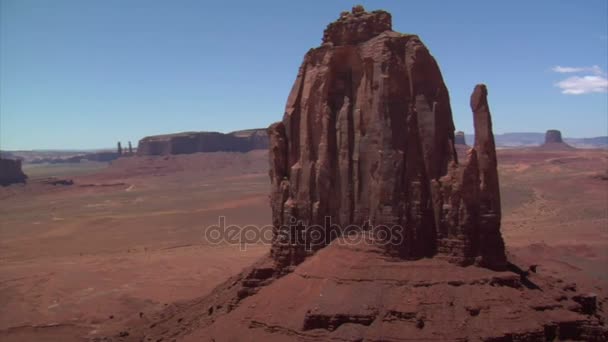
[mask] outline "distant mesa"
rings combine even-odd
[[[455,144],[458,145],[466,145],[465,133],[462,131],[458,131],[455,135]]]
[[[545,144],[556,143],[563,143],[561,131],[557,130],[547,130],[546,134],[545,135]]]
[[[137,155],[144,156],[172,155],[177,154],[187,154],[201,152],[247,152],[258,149],[268,149],[268,137],[266,129],[251,129],[249,130],[237,131],[225,134],[217,132],[187,132],[172,134],[152,136],[146,137],[140,140],[137,149]]]
[[[548,150],[564,150],[573,149],[575,148],[567,144],[563,141],[561,131],[553,129],[546,131],[545,136],[545,140],[541,148]]]
[[[10,159],[0,158],[0,186],[6,186],[11,184],[20,183],[25,183],[28,177],[22,170],[22,161],[17,159]]]
[[[114,160],[122,156],[116,152],[108,151],[102,151],[100,152],[92,152],[88,153],[78,154],[68,157],[58,157],[54,158],[50,157],[40,158],[35,158],[28,162],[31,164],[42,164],[46,163],[50,164],[79,163],[83,161],[105,162],[109,162]]]
[[[532,132],[509,132],[511,133],[495,134],[495,139],[497,147],[513,147],[517,148],[522,147],[538,147],[544,144],[546,133]],[[563,136],[563,142],[575,148],[594,149],[608,149],[608,136],[602,136],[582,138],[576,138]],[[474,135],[470,134],[466,134],[466,141],[474,141]]]

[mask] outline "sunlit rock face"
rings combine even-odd
[[[387,254],[404,259],[432,256],[440,252],[450,255],[450,259],[458,259],[450,249],[468,249],[457,262],[468,262],[480,253],[481,241],[473,247],[451,246],[448,241],[461,236],[445,233],[443,202],[449,202],[439,190],[442,177],[458,166],[454,143],[454,128],[448,92],[436,61],[417,35],[392,32],[390,14],[383,11],[366,12],[356,7],[326,28],[321,47],[311,50],[306,54],[287,102],[283,120],[269,127],[272,192],[271,197],[275,235],[272,255],[277,263],[285,267],[298,264],[316,250],[326,245],[329,239],[306,238],[306,243],[295,243],[294,230],[288,226],[294,222],[301,222],[303,226],[318,225],[328,229],[328,218],[337,230],[350,226],[382,228],[391,232],[384,246]],[[475,114],[480,127],[480,144],[484,150],[470,161],[479,175],[467,183],[485,195],[489,189],[483,181],[491,179],[487,170],[496,164],[488,163],[494,150],[487,116]],[[471,213],[471,225],[477,225],[481,217],[478,211]],[[473,210],[481,206],[479,197],[469,204]],[[480,234],[484,229],[475,229],[461,234]],[[491,220],[500,219],[500,212],[493,212]],[[480,237],[467,236],[460,239],[474,241]]]

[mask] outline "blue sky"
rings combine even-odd
[[[418,34],[438,61],[449,89],[457,129],[472,132],[472,120],[468,102],[474,85],[482,82],[488,85],[495,132],[542,132],[550,128],[561,129],[566,137],[588,137],[608,134],[608,100],[606,75],[608,56],[608,0],[570,1],[356,1],[254,1],[56,0],[0,0],[0,149],[44,149],[113,147],[118,140],[135,142],[147,135],[193,130],[227,131],[266,126],[281,119],[287,97],[304,54],[308,49],[319,45],[324,27],[355,4],[361,2],[368,10],[385,9],[393,14],[393,30]]]

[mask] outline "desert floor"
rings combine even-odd
[[[243,245],[226,243],[212,244],[205,239],[205,231],[223,216],[227,224],[265,226],[270,223],[268,164],[266,151],[254,151],[249,153],[213,153],[151,158],[135,157],[118,159],[110,165],[98,163],[26,166],[25,170],[30,176],[29,184],[0,188],[0,339],[7,341],[41,340],[78,341],[94,337],[100,329],[161,309],[169,303],[201,297],[210,292],[216,285],[255,261],[270,249],[265,243]],[[538,270],[577,283],[579,287],[598,294],[602,302],[608,294],[608,273],[604,267],[608,262],[608,151],[591,150],[551,151],[528,150],[499,150],[499,161],[503,215],[503,234],[511,258],[539,265]],[[50,176],[73,179],[76,184],[69,186],[43,184],[43,180]]]

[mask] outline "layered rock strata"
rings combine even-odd
[[[201,152],[217,152],[221,151],[230,152],[247,152],[252,150],[268,148],[268,138],[265,130],[246,130],[226,134],[217,132],[189,132],[173,134],[146,137],[140,140],[137,149],[137,154],[143,156],[183,154],[187,154]]]
[[[490,119],[485,96],[485,87],[479,86],[472,99],[477,135],[473,157],[463,167],[459,167],[454,145],[454,129],[448,92],[435,59],[416,35],[398,33],[391,30],[391,15],[383,11],[366,12],[354,11],[343,15],[325,30],[322,46],[307,52],[288,100],[283,120],[269,127],[272,193],[271,200],[275,233],[272,256],[280,267],[294,266],[344,232],[345,227],[371,227],[373,238],[383,238],[387,253],[398,258],[413,259],[432,256],[438,253],[461,256],[458,262],[467,263],[478,255],[503,254],[495,260],[504,260],[504,248],[493,242],[489,243],[496,251],[486,251],[485,236],[499,236],[500,200],[497,186],[496,159]],[[478,193],[467,203],[450,203],[452,194],[446,190],[449,186],[466,187],[458,191]],[[452,222],[450,205],[470,207],[470,222]],[[315,238],[319,235],[315,230],[294,229],[294,225],[303,227],[322,226],[324,239]],[[375,234],[378,227],[389,233]]]

